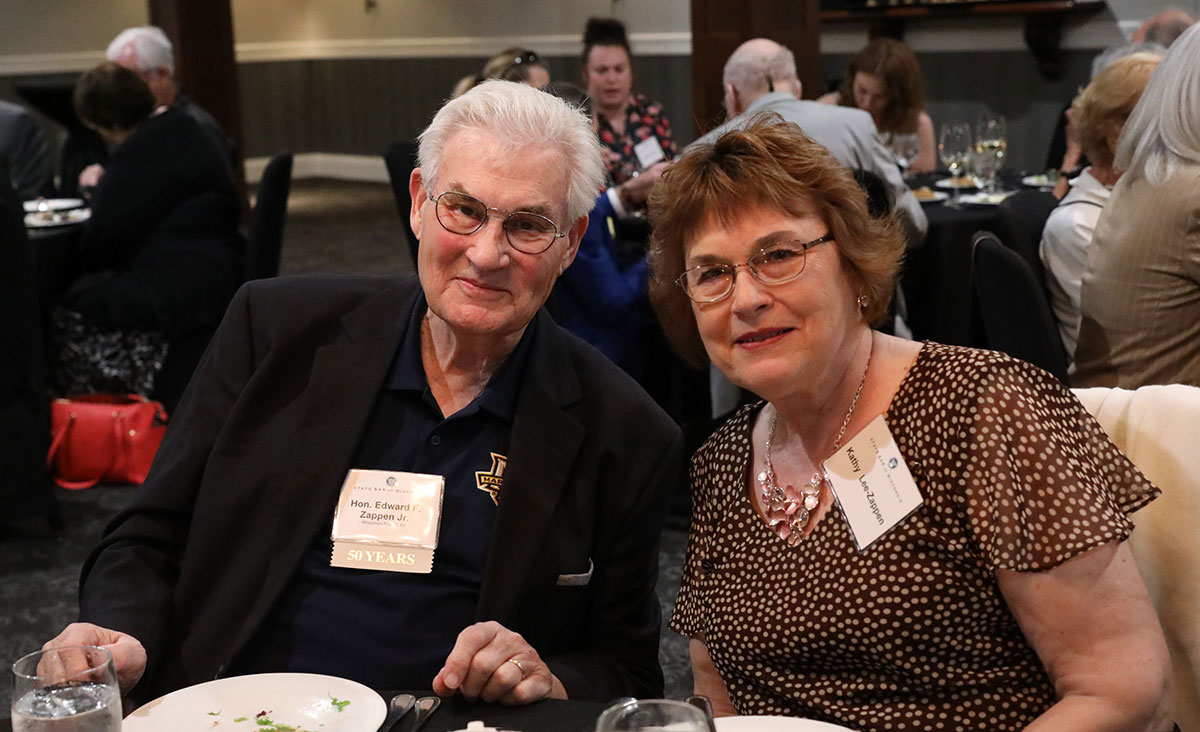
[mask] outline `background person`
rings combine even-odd
[[[450,98],[456,98],[483,81],[490,79],[497,79],[524,83],[539,89],[544,88],[550,81],[549,69],[536,52],[522,47],[510,47],[489,59],[479,73],[466,76],[457,83]]]
[[[232,143],[211,114],[180,91],[174,76],[175,68],[173,45],[162,29],[154,26],[126,28],[115,37],[106,50],[106,59],[136,73],[152,92],[156,106],[174,107],[194,120],[204,132],[209,141],[222,154],[222,159],[231,170],[234,157]],[[88,160],[85,167],[77,160],[70,160],[64,166],[64,177],[77,178],[79,190],[88,191],[96,186],[104,174],[107,158]],[[63,156],[94,154],[85,148],[85,141],[69,141]]]
[[[606,170],[609,185],[619,185],[659,162],[672,160],[677,154],[677,147],[672,138],[670,123],[660,104],[632,92],[633,78],[630,47],[624,25],[616,18],[588,18],[583,40],[583,85],[593,104],[593,124],[601,143],[607,150]]]
[[[1200,25],[1193,25],[1166,52],[1121,132],[1113,165],[1123,172],[1097,224],[1081,286],[1081,317],[1072,384],[1078,386],[1113,386],[1132,390],[1142,385],[1180,383],[1200,386],[1200,219]]]
[[[845,168],[796,128],[763,119],[686,152],[653,191],[652,297],[673,341],[694,360],[708,359],[731,380],[767,400],[740,409],[692,458],[693,521],[672,628],[690,637],[696,688],[723,714],[802,716],[860,729],[912,728],[970,730],[1165,730],[1171,728],[1166,682],[1169,659],[1157,618],[1125,540],[1134,526],[1127,516],[1159,493],[1114,446],[1071,393],[1045,372],[999,353],[901,340],[871,330],[884,314],[904,245],[893,220],[871,218],[865,195]],[[821,466],[825,460],[853,442],[868,465],[881,458],[855,436],[881,415],[904,461],[924,502],[909,515],[879,515],[889,530],[860,552]]]
[[[238,230],[240,203],[225,162],[195,121],[179,109],[157,107],[149,89],[136,74],[109,61],[85,73],[77,82],[74,100],[79,117],[114,149],[108,169],[91,197],[91,217],[84,227],[75,264],[77,277],[68,288],[55,317],[54,380],[59,394],[107,391],[155,394],[154,381],[166,352],[166,342],[180,335],[215,327],[244,276],[244,242]],[[170,410],[180,394],[158,394]]]
[[[1113,157],[1122,128],[1160,60],[1156,54],[1138,53],[1113,61],[1077,96],[1071,107],[1072,123],[1069,132],[1091,164],[1081,172],[1065,197],[1048,217],[1040,244],[1040,256],[1045,267],[1046,283],[1068,360],[1073,360],[1079,325],[1080,287],[1095,226],[1121,173],[1113,165]]]
[[[52,193],[53,184],[49,151],[45,136],[35,119],[21,106],[0,100],[0,171],[4,171],[20,200],[29,200]]]
[[[822,96],[818,101],[861,109],[870,113],[877,129],[887,146],[895,152],[901,145],[915,152],[906,172],[919,173],[934,171],[937,165],[937,154],[933,122],[925,110],[920,68],[912,50],[903,42],[889,38],[876,38],[854,55],[847,64],[844,79],[839,90]]]
[[[290,671],[333,674],[381,689],[420,688],[511,704],[565,696],[605,701],[623,695],[662,696],[663,682],[658,656],[657,546],[668,494],[678,481],[682,455],[679,430],[625,374],[539,311],[556,279],[572,260],[604,173],[599,147],[586,118],[556,98],[521,84],[489,80],[442,108],[420,138],[419,166],[410,177],[411,224],[421,243],[417,279],[327,276],[253,280],[239,291],[165,437],[150,476],[84,565],[80,594],[80,623],[68,627],[52,644],[100,643],[112,649],[124,689],[141,701],[222,675]],[[331,566],[331,523],[347,472],[354,468],[441,475],[445,482],[437,550],[429,575]]]

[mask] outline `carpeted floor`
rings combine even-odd
[[[76,588],[80,565],[106,524],[136,488],[124,486],[105,486],[79,492],[55,489],[65,526],[58,535],[0,530],[0,662],[6,666],[21,655],[33,651],[73,620],[77,611]],[[322,180],[297,180],[292,185],[280,270],[281,276],[320,272],[387,274],[412,274],[413,268],[401,225],[389,185]],[[682,698],[691,693],[691,676],[686,639],[664,629],[660,650],[669,698]],[[661,569],[658,590],[666,621],[669,617],[678,585],[687,531],[671,527],[664,533],[660,555]],[[0,709],[8,708],[10,685],[5,681],[0,684]]]

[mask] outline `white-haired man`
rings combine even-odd
[[[572,261],[603,175],[602,156],[587,120],[563,102],[524,84],[491,80],[446,104],[420,138],[419,167],[411,174],[411,224],[420,241],[417,281],[353,277],[297,277],[251,282],[238,293],[177,412],[147,482],[84,565],[79,623],[69,626],[52,644],[101,643],[112,649],[123,688],[142,700],[216,676],[269,671],[312,671],[353,678],[379,689],[418,688],[517,705],[548,697],[661,696],[662,678],[657,658],[656,546],[669,490],[678,484],[683,460],[680,431],[625,374],[539,311],[555,280]]]
[[[910,246],[917,245],[923,240],[928,224],[919,202],[905,184],[893,157],[879,137],[873,121],[868,113],[858,109],[827,105],[800,99],[801,85],[796,72],[794,56],[790,50],[769,39],[757,38],[745,42],[731,55],[724,66],[723,77],[727,121],[692,144],[710,143],[726,131],[744,126],[754,115],[772,112],[799,126],[805,134],[826,148],[838,160],[849,168],[867,171],[880,177],[892,191],[896,205],[904,214]]]

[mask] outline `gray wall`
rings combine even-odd
[[[459,78],[478,70],[487,58],[415,58],[305,60],[240,64],[238,73],[242,92],[244,143],[246,157],[266,156],[281,150],[353,154],[380,154],[393,141],[415,139]],[[683,144],[691,140],[690,58],[678,56],[653,56],[637,60],[636,88],[662,103],[673,122],[675,139]],[[572,57],[549,58],[553,78],[578,83],[580,62]]]

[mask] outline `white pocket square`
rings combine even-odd
[[[588,569],[585,573],[571,574],[560,574],[557,579],[556,586],[585,586],[589,584],[593,572],[594,566],[592,561],[589,557]]]

